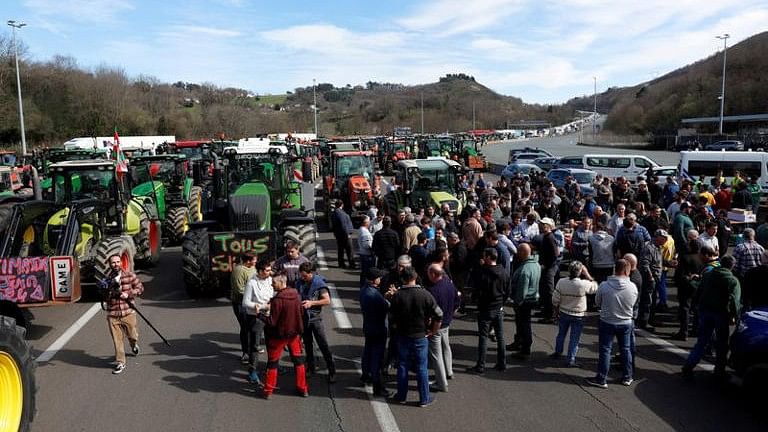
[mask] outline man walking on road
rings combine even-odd
[[[397,258],[401,249],[401,245],[400,238],[396,231],[392,228],[392,220],[389,216],[385,216],[382,221],[382,229],[376,232],[373,236],[373,242],[372,247],[378,261],[377,268],[384,270],[388,270],[394,267]]]
[[[596,297],[596,305],[600,308],[599,337],[599,358],[597,376],[586,380],[587,384],[604,389],[608,387],[607,380],[614,337],[616,337],[619,345],[623,370],[621,383],[627,387],[633,383],[633,363],[631,345],[631,333],[633,329],[633,309],[638,297],[638,289],[629,279],[631,264],[623,258],[616,261],[613,275],[600,285]]]
[[[693,370],[703,356],[706,348],[712,340],[712,334],[715,334],[716,359],[714,373],[717,378],[726,378],[726,364],[728,348],[729,330],[729,325],[738,317],[740,305],[740,285],[732,270],[735,264],[734,257],[725,254],[720,260],[721,265],[703,274],[699,287],[699,330],[697,342],[688,357],[682,371],[684,377],[689,379],[693,377]]]
[[[248,352],[249,382],[256,384],[261,384],[258,372],[258,354],[265,352],[257,348],[263,335],[264,323],[257,317],[260,310],[266,308],[274,294],[274,290],[272,286],[271,267],[271,262],[264,260],[256,263],[255,267],[256,273],[249,279],[244,292],[242,303],[243,309],[246,315],[246,320],[249,332],[248,339]]]
[[[304,397],[308,396],[304,358],[301,354],[301,343],[300,336],[303,331],[303,324],[301,298],[295,289],[287,287],[287,281],[285,275],[279,275],[272,278],[273,287],[276,294],[272,298],[267,309],[270,313],[266,315],[263,310],[259,316],[265,323],[268,357],[267,370],[263,395],[265,399],[269,399],[277,384],[278,366],[281,355],[287,345],[295,370],[295,383],[298,394]]]
[[[419,407],[426,407],[431,405],[434,400],[429,391],[428,368],[428,337],[438,332],[443,315],[433,296],[427,291],[416,284],[417,274],[413,267],[405,267],[400,274],[403,285],[397,290],[390,290],[393,296],[391,303],[391,317],[397,332],[399,357],[397,375],[397,393],[394,397],[395,401],[402,404],[406,402],[408,387],[408,374],[414,357],[417,370],[417,381],[420,400]]]
[[[432,284],[428,290],[433,296],[437,304],[443,312],[443,317],[439,331],[429,337],[429,354],[435,375],[435,389],[446,393],[448,385],[447,380],[453,378],[452,353],[449,336],[449,327],[452,321],[453,313],[458,309],[460,300],[459,293],[453,283],[445,274],[444,270],[440,264],[431,264],[427,270],[427,275]]]
[[[116,362],[112,374],[120,374],[125,370],[126,360],[124,340],[127,336],[131,347],[131,352],[136,357],[140,351],[138,343],[138,330],[136,314],[130,305],[136,297],[141,295],[144,289],[143,284],[133,272],[121,269],[121,256],[113,255],[109,259],[112,280],[107,281],[111,284],[116,284],[120,287],[115,291],[110,291],[109,296],[106,301],[107,320],[114,345]]]
[[[487,341],[491,327],[494,331],[496,336],[497,350],[497,359],[494,368],[500,371],[506,370],[506,354],[503,330],[503,305],[508,293],[508,280],[503,266],[497,263],[498,258],[497,249],[489,247],[483,251],[483,264],[477,274],[477,279],[475,295],[477,300],[478,316],[478,344],[477,361],[474,367],[470,368],[470,371],[479,374],[484,374],[487,346]]]
[[[299,269],[300,275],[296,288],[301,297],[301,305],[304,311],[304,326],[303,339],[305,347],[308,371],[312,374],[316,373],[316,366],[314,353],[313,340],[316,341],[328,368],[328,380],[331,384],[336,382],[336,371],[334,359],[329,347],[324,329],[321,311],[322,306],[330,304],[330,296],[328,288],[324,279],[315,273],[315,265],[308,262],[301,265]]]
[[[333,212],[332,218],[333,224],[333,231],[337,246],[338,258],[339,267],[343,269],[347,267],[344,260],[345,253],[348,259],[350,269],[356,269],[354,258],[352,254],[351,238],[350,235],[354,230],[353,224],[349,215],[343,208],[343,200],[336,200],[336,208]]]

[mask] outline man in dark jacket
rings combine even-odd
[[[313,339],[316,341],[325,361],[328,371],[328,381],[334,384],[336,380],[336,372],[335,363],[327,341],[321,313],[321,307],[330,304],[330,294],[324,279],[315,273],[315,265],[308,262],[300,265],[299,271],[300,275],[295,287],[301,296],[302,302],[304,325],[303,339],[307,358],[307,366],[310,373],[316,373],[316,368],[313,343]]]
[[[297,391],[303,397],[308,397],[308,390],[305,371],[304,358],[301,354],[302,347],[300,337],[303,331],[303,324],[301,300],[299,294],[295,289],[287,287],[286,277],[282,274],[272,277],[272,285],[275,291],[275,296],[271,299],[268,307],[269,315],[264,315],[263,311],[257,316],[265,322],[265,332],[267,344],[268,360],[263,396],[268,400],[277,385],[278,366],[280,358],[286,346],[288,347],[295,370],[296,379],[295,383]]]
[[[363,321],[364,346],[361,364],[363,382],[371,382],[373,386],[373,395],[387,397],[391,395],[383,388],[381,374],[387,339],[387,316],[390,304],[379,290],[382,272],[375,268],[371,268],[365,276],[366,282],[361,290],[359,298]]]
[[[687,378],[693,378],[693,370],[703,356],[707,346],[712,340],[713,332],[715,335],[716,360],[714,374],[720,378],[726,378],[726,362],[727,358],[730,322],[738,317],[740,304],[740,285],[738,280],[732,272],[735,262],[734,257],[725,254],[720,260],[720,267],[715,267],[703,274],[699,287],[699,335],[695,345],[682,368],[683,376]]]
[[[543,218],[540,222],[541,242],[537,246],[541,268],[541,275],[539,289],[539,297],[540,299],[542,318],[537,322],[545,324],[549,324],[553,323],[553,306],[551,300],[552,293],[554,289],[555,279],[559,270],[559,260],[560,254],[558,245],[553,233],[555,226],[554,221],[550,218]]]
[[[443,267],[439,264],[435,263],[429,265],[427,272],[431,285],[428,290],[433,296],[437,304],[443,312],[443,317],[439,331],[429,337],[429,349],[430,361],[433,366],[435,377],[435,386],[438,391],[447,391],[447,380],[453,378],[453,370],[452,353],[449,336],[449,330],[454,311],[459,307],[460,295],[453,283],[445,274]]]
[[[428,337],[436,333],[439,329],[443,313],[430,293],[416,284],[417,274],[413,267],[407,267],[402,270],[401,275],[402,286],[398,289],[392,289],[387,293],[392,297],[390,310],[392,321],[397,333],[399,357],[397,375],[397,393],[393,398],[400,403],[405,403],[408,389],[408,374],[412,359],[416,359],[418,389],[420,398],[419,405],[425,407],[431,404],[434,399],[430,396],[428,374]]]
[[[346,253],[349,263],[350,270],[356,268],[354,259],[352,253],[352,248],[350,238],[350,234],[355,230],[350,217],[343,208],[343,201],[337,200],[335,204],[337,208],[333,211],[332,218],[333,232],[337,243],[338,259],[339,268],[347,268],[344,259],[344,254]]]
[[[752,195],[748,188],[746,183],[742,181],[737,186],[737,190],[734,194],[732,200],[732,208],[736,208],[750,210],[752,209],[754,205]]]
[[[382,229],[376,232],[373,237],[373,249],[377,259],[377,268],[387,270],[394,267],[398,254],[401,249],[401,245],[400,238],[396,231],[392,228],[392,220],[389,216],[385,216],[382,221]]]
[[[478,312],[478,330],[479,336],[477,361],[474,367],[469,371],[481,374],[485,373],[486,348],[489,331],[492,327],[496,336],[497,350],[497,359],[494,369],[501,370],[506,370],[506,355],[503,331],[503,304],[508,294],[508,280],[504,268],[497,263],[498,255],[495,248],[489,247],[483,253],[483,267],[477,274],[476,293]]]

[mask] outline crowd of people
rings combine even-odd
[[[714,374],[725,378],[728,328],[743,310],[767,304],[766,294],[754,282],[768,273],[768,224],[741,230],[727,216],[730,209],[758,210],[760,192],[755,181],[738,176],[727,183],[722,175],[679,183],[671,176],[662,181],[652,176],[635,179],[596,177],[591,189],[585,191],[570,177],[562,187],[555,187],[544,175],[517,175],[492,185],[481,177],[468,184],[468,202],[458,214],[445,204],[440,208],[404,209],[389,217],[372,205],[357,230],[339,202],[332,217],[341,268],[360,269],[360,302],[365,342],[361,360],[362,380],[372,384],[375,395],[406,403],[409,371],[417,376],[420,407],[434,402],[433,392],[447,391],[454,372],[449,331],[454,315],[476,316],[478,341],[476,360],[469,373],[485,374],[488,340],[496,344],[495,370],[505,371],[510,351],[516,360],[529,361],[533,347],[532,322],[559,325],[552,359],[561,359],[566,367],[581,367],[577,354],[582,332],[589,311],[598,314],[598,368],[588,384],[605,389],[608,384],[613,344],[616,339],[621,367],[620,383],[629,387],[634,380],[635,330],[655,331],[659,314],[668,312],[668,286],[676,287],[678,331],[672,336],[680,341],[695,336],[697,341],[681,372],[686,379],[713,344],[716,352]],[[335,381],[336,368],[322,325],[321,307],[330,303],[329,290],[310,262],[289,241],[285,256],[272,263],[249,264],[248,254],[232,274],[233,306],[241,326],[243,361],[251,370],[251,381],[259,382],[257,358],[261,329],[266,333],[267,365],[263,394],[268,397],[275,388],[277,360],[287,345],[296,366],[296,387],[300,394],[307,395],[301,340],[306,354],[306,373],[315,373],[314,341],[322,353],[331,383]],[[382,376],[393,366],[397,371],[397,392],[387,392]],[[511,304],[516,329],[508,343],[503,320]],[[269,269],[276,275],[267,283]],[[430,386],[429,369],[435,378]]]

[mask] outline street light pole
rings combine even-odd
[[[20,81],[20,77],[18,57],[18,47],[16,37],[16,31],[27,25],[23,22],[17,22],[13,20],[8,20],[7,24],[13,28],[13,42],[15,53],[15,58],[16,76],[19,107],[20,126],[22,145],[22,155],[26,155],[27,151],[23,111],[23,106]]]
[[[313,78],[313,101],[314,123],[314,132],[317,139],[318,137],[318,131],[317,112],[317,108],[316,87],[316,79]]]
[[[723,40],[724,45],[723,60],[722,79],[722,83],[720,99],[720,106],[719,129],[719,134],[722,135],[723,133],[724,103],[725,97],[726,67],[727,47],[727,39],[731,36],[726,33],[720,36],[716,36],[716,38]]]
[[[424,109],[423,90],[421,93],[421,133],[423,136],[424,132]]]
[[[476,128],[475,125],[475,102],[473,99],[472,108],[472,128],[473,132]]]
[[[596,77],[593,77],[594,85],[594,98],[592,126],[593,136],[593,140],[595,140],[596,130],[596,122],[597,116],[596,103],[597,99],[596,84]]]

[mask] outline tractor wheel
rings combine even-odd
[[[13,207],[17,203],[8,203],[0,205],[0,234],[3,234],[8,225],[11,212]]]
[[[308,224],[304,225],[295,225],[287,226],[283,234],[285,240],[291,240],[298,244],[300,253],[312,262],[316,262],[317,258],[317,248],[316,229],[314,224]]]
[[[208,228],[199,228],[190,230],[184,235],[182,243],[182,265],[185,287],[188,295],[192,298],[199,298],[211,283],[211,275],[208,236]]]
[[[114,255],[121,256],[121,266],[123,270],[134,271],[134,258],[136,251],[133,242],[129,236],[119,236],[117,237],[110,237],[102,239],[96,246],[96,252],[94,260],[94,264],[95,276],[98,281],[107,278],[111,272],[109,264],[109,258]]]
[[[202,205],[202,195],[203,189],[199,186],[193,186],[190,191],[189,201],[188,199],[189,216],[190,222],[198,222],[203,220]]]
[[[134,242],[136,249],[136,254],[135,259],[137,264],[147,267],[156,265],[160,258],[161,240],[162,233],[159,221],[154,221],[150,220],[147,214],[142,212],[140,219],[140,231],[134,237]]]
[[[184,236],[188,229],[189,217],[189,213],[187,207],[175,207],[168,210],[166,217],[164,231],[171,244],[176,245],[182,243]]]
[[[0,316],[0,429],[12,431],[28,431],[35,412],[35,399],[36,387],[34,374],[35,364],[30,347],[24,339],[25,331],[22,327],[17,326],[15,320],[4,316]]]

